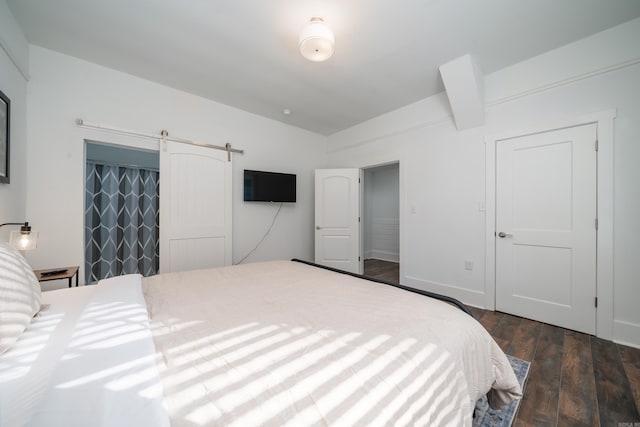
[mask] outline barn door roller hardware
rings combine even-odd
[[[244,150],[233,148],[230,143],[226,143],[225,146],[219,146],[191,140],[169,136],[169,134],[166,130],[162,130],[160,135],[136,131],[93,123],[87,121],[83,119],[77,119],[76,123],[78,126],[96,129],[109,132],[163,141],[163,145],[162,149],[166,151],[166,141],[178,142],[179,143],[194,145],[202,147],[226,151],[228,155],[228,161],[231,161],[231,153],[244,154]]]

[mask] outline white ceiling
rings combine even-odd
[[[443,87],[438,71],[438,66],[466,53],[473,54],[484,75],[640,16],[640,1],[634,0],[134,0],[7,0],[29,42],[192,93],[257,114],[327,135],[442,91]],[[335,30],[336,50],[332,58],[322,63],[313,63],[302,58],[297,49],[298,32],[312,16],[321,16]],[[282,114],[284,107],[292,110],[290,117]]]

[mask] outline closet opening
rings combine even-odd
[[[399,228],[400,224],[399,205],[400,196],[399,179],[399,162],[386,165],[364,168],[364,181],[362,191],[362,203],[364,275],[399,283],[400,261]]]
[[[85,200],[84,231],[85,257],[85,283],[90,284],[105,278],[126,274],[136,273],[146,276],[157,274],[159,270],[159,152],[85,140]]]

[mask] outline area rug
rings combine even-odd
[[[475,409],[475,415],[473,421],[473,427],[511,427],[516,412],[520,402],[520,400],[515,401],[499,410],[495,410],[489,407],[486,396],[477,401]],[[508,355],[507,356],[508,360],[513,368],[519,383],[524,391],[524,383],[530,367],[530,362]]]

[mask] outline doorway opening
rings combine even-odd
[[[136,273],[148,276],[158,273],[159,269],[159,152],[149,151],[113,145],[95,141],[85,141],[85,209],[84,232],[85,262],[85,284],[94,283],[102,279],[120,275]]]
[[[364,175],[362,190],[362,221],[364,268],[364,275],[392,282],[399,283],[400,261],[400,210],[399,163],[392,163],[363,169]]]

